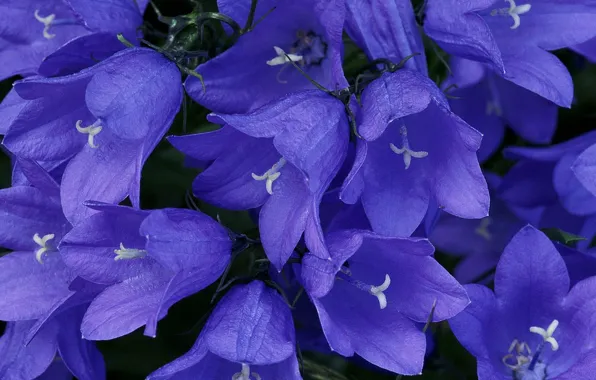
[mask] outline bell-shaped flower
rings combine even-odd
[[[450,60],[450,64],[453,75],[443,86],[457,85],[457,89],[449,91],[451,98],[449,102],[452,111],[483,134],[482,144],[478,152],[479,161],[484,161],[492,155],[499,147],[503,141],[506,125],[510,126],[517,134],[526,140],[538,144],[549,143],[553,137],[557,123],[558,106],[546,99],[497,75],[478,62],[455,57]]]
[[[386,59],[396,62],[401,62],[404,58],[417,54],[405,63],[406,68],[417,71],[424,75],[428,75],[424,46],[412,5],[411,0],[346,0],[346,32],[366,53],[371,60]]]
[[[175,64],[153,50],[141,48],[132,48],[118,53],[94,66],[71,75],[53,78],[31,78],[16,83],[15,88],[19,96],[28,101],[11,124],[2,143],[18,157],[25,157],[36,161],[49,171],[68,162],[61,183],[61,199],[65,215],[70,222],[76,223],[95,211],[82,205],[87,200],[117,203],[129,196],[134,206],[139,206],[139,183],[143,164],[169,127],[181,104],[182,90],[179,71]]]
[[[335,98],[317,90],[307,90],[290,95],[247,114],[214,114],[209,116],[209,120],[225,126],[217,131],[193,135],[170,138],[171,144],[195,160],[214,160],[195,180],[192,190],[196,196],[219,207],[238,210],[260,207],[259,227],[264,250],[272,262],[279,271],[291,255],[304,232],[307,245],[323,247],[318,216],[318,206],[324,193],[339,170],[346,155],[349,136],[349,128],[343,104]],[[320,256],[328,256],[324,249]]]
[[[451,328],[458,340],[477,360],[477,371],[479,380],[510,379],[571,380],[592,378],[596,365],[596,353],[593,334],[596,287],[596,276],[577,283],[570,291],[568,273],[561,255],[543,233],[530,226],[526,226],[519,231],[505,249],[496,270],[494,292],[484,286],[475,284],[465,286],[472,302],[469,307],[450,321]]]
[[[425,21],[424,26],[425,32],[445,50],[453,55],[487,64],[498,74],[504,78],[541,96],[563,107],[570,107],[573,97],[573,85],[570,74],[562,63],[550,51],[573,46],[583,43],[596,36],[596,29],[592,28],[596,20],[596,4],[589,0],[562,2],[547,0],[526,1],[522,0],[476,0],[460,2],[431,0],[426,3]]]
[[[362,108],[359,113],[358,130],[363,139],[358,141],[355,163],[343,186],[341,197],[346,203],[354,203],[360,198],[374,231],[382,234],[396,236],[410,236],[422,221],[429,207],[430,200],[434,199],[440,208],[455,216],[480,219],[488,215],[489,197],[487,186],[478,163],[476,152],[480,146],[482,135],[463,121],[451,111],[443,94],[430,79],[414,71],[403,69],[392,73],[386,72],[367,86],[362,95]]]
[[[302,258],[301,273],[302,282],[317,310],[324,333],[332,350],[344,356],[358,355],[375,365],[393,372],[406,375],[421,374],[427,341],[418,323],[424,323],[428,320],[441,321],[455,316],[468,305],[469,300],[463,288],[432,256],[434,248],[426,239],[388,237],[361,230],[343,230],[330,233],[325,237],[332,260],[324,260],[308,253]]]
[[[291,92],[313,88],[312,84],[297,70],[293,67],[290,60],[301,66],[313,79],[330,89],[341,89],[348,86],[343,74],[341,52],[345,10],[344,0],[305,0],[298,2],[291,0],[268,1],[258,1],[255,21],[261,19],[254,28],[242,35],[230,49],[201,65],[196,69],[204,78],[204,87],[200,80],[192,76],[187,79],[185,87],[189,95],[200,104],[214,112],[229,113],[240,113],[250,111]],[[246,22],[251,0],[219,0],[220,11],[239,22]]]
[[[296,380],[302,379],[299,371],[295,348],[295,334],[293,321],[289,307],[277,292],[260,281],[253,281],[246,285],[235,286],[220,300],[207,322],[194,346],[184,355],[149,375],[148,380],[184,379],[220,379],[253,380],[263,379]]]
[[[223,272],[229,261],[232,242],[226,230],[215,221],[199,212],[191,210],[171,209],[148,211],[138,210],[127,207],[94,203],[89,205],[101,211],[80,222],[64,238],[59,248],[65,263],[72,271],[82,278],[93,283],[106,285],[105,289],[93,299],[83,319],[81,330],[84,337],[91,340],[112,339],[126,334],[144,325],[146,335],[155,337],[157,322],[167,314],[167,310],[176,302],[199,291],[214,282]]]

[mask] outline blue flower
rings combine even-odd
[[[358,130],[363,139],[358,141],[354,165],[343,186],[341,197],[346,203],[354,203],[360,198],[374,231],[383,234],[395,236],[410,236],[422,221],[433,198],[447,213],[466,218],[482,218],[488,215],[489,197],[486,182],[481,172],[476,155],[482,135],[451,112],[443,94],[430,79],[414,71],[403,69],[393,73],[387,72],[367,86],[362,95],[362,108],[359,113]]]
[[[179,71],[175,64],[156,52],[142,48],[134,48],[123,51],[92,67],[64,77],[26,79],[15,84],[16,92],[27,102],[10,126],[2,144],[18,157],[23,157],[34,160],[50,171],[67,163],[61,183],[61,199],[66,217],[72,222],[78,222],[94,211],[84,206],[83,201],[91,200],[117,203],[129,196],[134,206],[139,206],[139,184],[142,167],[149,155],[168,129],[181,104],[182,90]]]
[[[295,380],[302,379],[298,367],[298,363],[295,352],[295,333],[290,310],[279,294],[259,281],[254,281],[246,285],[236,286],[221,299],[207,322],[194,346],[186,354],[149,375],[148,380],[160,380],[184,378],[217,379],[226,379],[230,378],[239,380],[258,379],[272,379]]]
[[[434,249],[426,239],[414,238],[392,238],[360,230],[341,230],[328,233],[325,238],[332,260],[324,260],[308,253],[302,258],[301,279],[305,289],[315,306],[325,335],[331,349],[344,356],[358,355],[377,366],[401,374],[412,375],[421,373],[426,349],[426,337],[416,322],[439,321],[455,316],[468,305],[469,300],[463,288],[432,256]]]
[[[82,321],[81,332],[86,339],[95,340],[111,339],[127,334],[144,325],[146,335],[155,337],[157,322],[167,314],[167,310],[176,302],[199,291],[215,281],[222,274],[230,259],[232,242],[226,230],[210,218],[196,211],[179,209],[156,210],[151,212],[120,206],[95,203],[90,205],[100,211],[79,223],[64,237],[59,249],[66,265],[81,278],[93,283],[106,285],[105,289],[93,299]]]
[[[291,92],[312,88],[312,84],[290,64],[283,52],[290,54],[291,59],[300,65],[314,79],[326,87],[332,89],[342,89],[348,86],[343,74],[341,57],[342,41],[342,31],[345,13],[343,0],[305,0],[298,2],[291,0],[276,1],[258,1],[258,14],[262,15],[275,6],[274,10],[249,32],[241,36],[232,47],[220,55],[199,66],[196,71],[204,77],[205,89],[197,78],[189,77],[184,85],[188,93],[198,103],[215,112],[226,113],[240,113],[250,111]],[[218,1],[222,11],[239,22],[246,21],[250,0]]]
[[[528,2],[517,0],[477,0],[462,2],[432,0],[427,2],[424,31],[450,54],[486,64],[504,78],[541,96],[563,107],[570,107],[573,97],[573,84],[570,75],[565,67],[550,51],[580,44],[596,36],[596,32],[592,26],[596,21],[596,8],[591,1],[563,2],[554,2],[545,0]]]
[[[477,372],[480,380],[520,378],[527,379],[554,380],[588,379],[594,371],[596,355],[592,342],[594,338],[590,328],[593,324],[595,276],[580,282],[569,291],[569,277],[563,259],[545,235],[530,225],[520,230],[506,247],[497,267],[494,292],[481,285],[465,285],[472,302],[469,307],[449,322],[453,332],[466,349],[476,357],[478,364]]]

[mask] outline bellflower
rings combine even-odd
[[[534,1],[512,0],[476,0],[461,2],[432,0],[427,2],[424,28],[426,33],[450,54],[486,64],[502,77],[543,97],[563,107],[570,107],[573,97],[573,85],[570,75],[565,67],[550,51],[580,44],[596,36],[596,30],[592,27],[596,21],[596,4],[590,1],[554,2],[547,0]]]
[[[325,87],[333,90],[348,87],[343,74],[341,57],[342,35],[345,12],[344,0],[306,0],[298,2],[291,0],[268,1],[258,1],[258,15],[263,15],[275,6],[274,10],[269,14],[250,31],[241,36],[232,47],[220,55],[199,66],[197,70],[204,78],[205,89],[197,78],[189,77],[185,84],[186,91],[195,101],[214,112],[229,113],[240,113],[250,111],[291,92],[312,88],[312,84],[299,72],[294,68],[284,53],[288,53],[291,60],[299,64],[308,75]],[[245,21],[251,0],[219,0],[218,5],[227,15],[240,22]]]
[[[145,335],[155,336],[157,322],[165,316],[169,307],[180,300],[199,291],[213,282],[221,275],[228,263],[232,244],[227,232],[216,222],[207,216],[193,210],[171,209],[150,211],[137,210],[127,207],[102,204],[90,204],[101,211],[78,223],[65,237],[60,246],[60,252],[67,266],[80,277],[91,282],[108,286],[91,303],[82,322],[81,331],[86,339],[97,340],[112,339],[126,334],[146,324]]]
[[[426,337],[416,322],[426,322],[432,311],[432,321],[439,321],[452,317],[465,308],[469,301],[463,288],[432,256],[434,249],[426,239],[386,237],[362,230],[343,230],[330,233],[325,237],[332,260],[324,260],[308,253],[302,260],[301,277],[306,291],[316,307],[323,330],[332,350],[344,356],[358,355],[375,365],[393,372],[408,375],[420,374],[422,370],[426,344]]]
[[[549,143],[555,131],[557,120],[558,107],[553,103],[524,88],[502,78],[478,62],[455,57],[451,59],[450,64],[453,75],[445,85],[454,84],[459,88],[450,92],[453,96],[449,103],[453,112],[462,118],[472,126],[483,133],[482,145],[478,151],[479,160],[484,161],[498,149],[503,140],[507,124],[521,137],[533,143]],[[524,112],[519,112],[521,106]]]
[[[409,236],[423,220],[432,199],[448,213],[465,218],[482,218],[488,215],[489,197],[486,182],[481,172],[476,155],[482,135],[450,111],[445,97],[432,81],[416,72],[405,69],[392,73],[387,72],[367,86],[362,95],[362,108],[359,115],[358,130],[363,139],[358,141],[355,163],[343,186],[341,197],[346,203],[354,203],[360,198],[374,231],[383,234],[397,236]]]
[[[400,62],[405,58],[414,54],[418,55],[405,62],[405,67],[412,70],[416,70],[423,74],[428,75],[425,52],[421,34],[418,27],[410,0],[391,0],[387,1],[371,0],[346,0],[346,32],[358,45],[364,49],[367,55],[371,60],[386,59],[396,62]]]
[[[118,53],[94,66],[72,75],[53,78],[33,78],[17,82],[15,88],[19,96],[28,101],[11,124],[2,143],[16,156],[36,160],[49,171],[68,162],[62,178],[61,195],[64,212],[68,220],[75,223],[94,211],[82,205],[85,200],[92,200],[116,203],[129,196],[133,204],[138,207],[140,176],[143,164],[169,127],[178,110],[182,97],[182,90],[178,68],[159,53],[145,48],[132,48]]]
[[[214,114],[209,117],[211,121],[225,125],[222,129],[209,133],[171,138],[169,142],[194,159],[215,161],[197,177],[193,185],[195,195],[217,206],[232,209],[248,209],[262,206],[260,211],[259,224],[263,246],[271,262],[280,270],[292,253],[304,231],[307,245],[323,247],[318,216],[318,206],[324,193],[341,166],[347,151],[349,128],[343,104],[335,98],[317,90],[308,90],[289,95],[247,114]],[[318,253],[324,257],[328,255],[323,248]]]
[[[3,63],[0,69],[0,80],[16,75],[27,76],[37,74],[37,69],[44,57],[58,49],[62,45],[75,37],[89,33],[69,7],[61,0],[7,0],[0,5],[0,23],[3,27],[0,31],[0,59]]]
[[[472,301],[471,305],[450,321],[450,325],[457,338],[477,360],[478,379],[501,379],[574,380],[591,378],[596,364],[596,351],[593,347],[594,297],[596,290],[596,276],[580,282],[569,291],[569,277],[563,259],[545,235],[531,226],[526,226],[520,230],[506,247],[497,267],[494,292],[481,285],[465,285]]]
[[[248,284],[234,287],[221,299],[207,322],[194,346],[186,354],[149,375],[148,380],[185,379],[233,379],[237,380],[264,379],[296,380],[301,379],[295,351],[295,333],[290,310],[279,294],[259,281],[254,281]]]
[[[438,249],[446,253],[463,257],[454,271],[454,275],[461,283],[470,283],[486,276],[489,271],[495,267],[504,248],[516,232],[525,225],[508,207],[508,205],[493,194],[489,216],[479,220],[462,219],[442,212],[441,216],[431,232],[429,239]],[[498,188],[501,179],[495,175],[487,174],[486,176],[492,189]]]

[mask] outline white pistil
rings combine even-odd
[[[387,304],[387,300],[384,291],[387,290],[390,285],[391,281],[390,276],[386,273],[384,282],[381,285],[377,286],[371,286],[370,291],[369,289],[370,294],[371,294],[377,297],[378,301],[379,301],[380,309],[382,309],[386,308]]]
[[[35,233],[33,237],[34,242],[40,246],[40,248],[36,250],[35,255],[35,256],[37,260],[40,264],[43,264],[42,257],[45,253],[51,249],[51,248],[47,243],[51,240],[55,238],[55,234],[49,234],[45,235],[41,238],[38,233]]]
[[[491,16],[510,15],[513,19],[514,23],[511,27],[511,29],[516,29],[520,26],[521,22],[520,16],[530,11],[531,9],[531,4],[526,4],[516,5],[515,0],[504,0],[510,4],[509,8],[496,9],[491,12]]]
[[[76,123],[76,127],[77,131],[84,134],[88,134],[88,145],[92,148],[99,148],[94,142],[94,137],[101,132],[103,127],[99,124],[102,122],[98,120],[90,126],[84,127],[81,126],[83,120],[78,120]]]
[[[125,248],[121,242],[120,244],[120,248],[113,251],[117,255],[114,259],[115,261],[122,260],[132,259],[145,257],[148,251],[144,250],[137,249],[131,248]]]
[[[277,162],[268,170],[262,175],[258,175],[254,173],[251,174],[253,179],[259,181],[266,180],[266,189],[269,195],[273,195],[272,186],[274,181],[279,178],[281,174],[279,171],[286,163],[286,161],[283,157]]]
[[[392,151],[397,154],[403,154],[403,159],[405,166],[406,171],[410,167],[411,163],[411,157],[418,158],[423,158],[428,156],[428,152],[424,151],[414,151],[410,149],[409,143],[407,137],[407,128],[403,124],[400,129],[400,133],[402,137],[402,148],[399,148],[392,143],[389,144]]]
[[[479,224],[477,228],[475,229],[475,233],[480,236],[487,240],[491,240],[492,239],[492,235],[488,228],[492,222],[492,220],[490,217],[486,217],[482,219],[481,219]]]
[[[294,54],[287,54],[287,57],[284,50],[277,46],[274,46],[274,49],[277,55],[276,57],[270,60],[266,61],[267,65],[272,66],[282,65],[290,61],[295,62],[301,61],[303,58],[303,56]]]
[[[48,39],[48,40],[53,38],[57,35],[49,33],[49,30],[52,25],[52,24],[55,19],[55,14],[51,14],[45,17],[41,17],[39,14],[39,9],[35,10],[34,15],[37,21],[38,21],[44,25],[43,34],[44,38]]]
[[[261,378],[259,374],[255,372],[250,373],[250,367],[248,364],[242,363],[242,367],[241,372],[236,373],[232,376],[232,380],[251,380],[251,374],[254,379],[255,380],[261,380]]]
[[[551,345],[553,351],[557,351],[559,347],[559,344],[553,336],[553,334],[557,328],[559,324],[558,320],[554,319],[551,323],[546,330],[540,327],[534,326],[530,327],[529,331],[537,334],[541,335],[545,342]]]

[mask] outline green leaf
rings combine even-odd
[[[541,230],[552,240],[570,246],[574,246],[578,242],[586,239],[586,238],[566,232],[557,228],[545,228]]]

